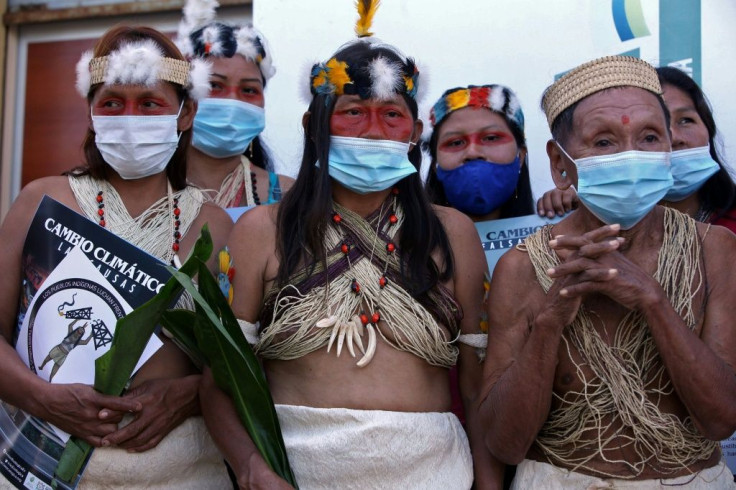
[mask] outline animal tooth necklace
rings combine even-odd
[[[378,324],[381,320],[380,306],[382,293],[388,282],[386,275],[388,267],[388,256],[396,252],[396,245],[390,238],[386,245],[387,256],[381,275],[378,280],[379,289],[375,303],[366,301],[361,286],[356,277],[352,278],[350,285],[351,292],[360,299],[359,304],[360,312],[353,315],[351,319],[346,322],[341,323],[335,315],[331,315],[317,322],[315,326],[319,328],[333,328],[328,343],[327,352],[330,352],[333,342],[337,340],[336,354],[339,358],[343,345],[347,340],[347,348],[351,356],[355,357],[354,343],[364,355],[357,363],[357,367],[365,367],[372,359],[376,350]],[[376,228],[368,263],[372,263],[376,244],[384,216],[385,200],[379,212]],[[393,196],[392,203],[389,207],[391,213],[388,219],[388,227],[398,224],[398,218],[395,213],[398,190],[394,188],[392,192]],[[339,248],[347,260],[349,273],[353,276],[353,267],[350,258],[351,245],[344,239]],[[334,212],[331,219],[335,225],[340,226],[342,222],[342,217],[338,212]],[[362,338],[364,330],[368,332],[368,346],[364,348]],[[329,296],[329,287],[326,292]],[[366,312],[365,306],[370,309]]]

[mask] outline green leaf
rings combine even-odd
[[[182,349],[200,369],[206,361],[197,343],[195,333],[197,318],[195,312],[189,310],[179,309],[165,311],[161,317],[161,325],[173,336],[178,347]]]
[[[103,394],[121,395],[144,349],[166,309],[181,292],[182,288],[177,280],[171,277],[158,294],[123,318],[118,320],[110,350],[95,361],[95,380],[94,387]],[[73,436],[67,443],[55,471],[55,478],[68,483],[75,478],[92,449],[87,443]],[[208,260],[212,253],[213,244],[207,225],[204,226],[187,259],[180,269],[184,274],[195,275],[199,269],[199,264]]]
[[[88,455],[92,448],[88,443],[80,439],[74,437],[69,439],[56,468],[55,473],[55,478],[69,483],[76,477]]]
[[[243,334],[232,311],[214,279],[204,263],[200,263],[198,276],[199,288],[197,290],[190,277],[174,271],[175,277],[195,301],[198,320],[195,332],[200,349],[209,362],[217,385],[231,396],[241,421],[264,459],[277,474],[296,487],[296,481],[290,468],[277,416],[269,390],[259,362]]]

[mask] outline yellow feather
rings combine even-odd
[[[359,18],[355,27],[355,32],[358,37],[366,37],[374,35],[370,30],[373,22],[373,18],[380,4],[380,0],[356,0],[356,6],[359,14]]]

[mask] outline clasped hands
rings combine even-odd
[[[621,253],[620,249],[626,240],[618,235],[621,227],[617,224],[603,226],[581,235],[557,235],[548,243],[554,251],[566,251],[560,264],[547,270],[548,276],[555,280],[548,294],[548,302],[565,319],[567,325],[575,316],[582,300],[585,296],[597,293],[604,295],[628,309],[637,310],[660,300],[661,288],[651,275],[647,273]]]
[[[194,375],[181,378],[149,380],[134,388],[121,397],[102,395],[89,386],[81,384],[51,384],[45,405],[45,412],[41,417],[67,432],[81,438],[95,447],[117,446],[130,452],[141,452],[153,448],[172,430],[189,417],[199,412],[198,388],[200,376]],[[122,427],[117,426],[127,414],[133,417],[130,423]]]

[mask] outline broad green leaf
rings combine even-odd
[[[206,361],[201,352],[196,340],[195,333],[197,318],[195,312],[188,310],[180,309],[166,310],[161,317],[160,323],[173,336],[178,347],[184,351],[193,361],[196,365],[200,367],[204,365]]]
[[[117,322],[110,350],[95,361],[95,380],[94,387],[103,394],[121,395],[148,341],[165,310],[181,292],[181,287],[176,279],[170,278],[159,293],[150,300]],[[55,478],[70,483],[77,475],[92,449],[87,443],[73,436],[67,443],[55,471]],[[207,261],[212,254],[213,244],[207,225],[204,226],[187,259],[180,269],[183,273],[194,275],[199,269],[198,263]]]

